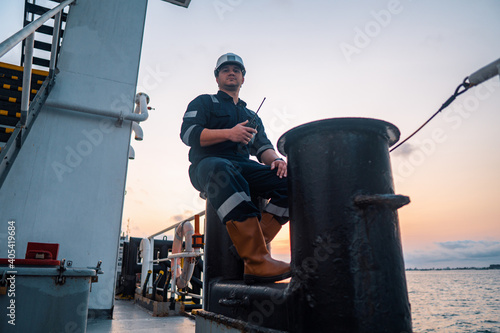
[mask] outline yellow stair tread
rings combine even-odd
[[[0,67],[9,69],[21,72],[23,72],[24,68],[21,66],[0,62]],[[36,69],[32,69],[32,74],[34,74],[44,76],[48,76],[48,71],[45,71]]]

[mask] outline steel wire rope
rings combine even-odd
[[[424,127],[439,113],[453,102],[456,98],[457,97],[465,92],[470,88],[473,86],[469,83],[465,81],[469,80],[467,76],[463,81],[456,89],[453,95],[440,107],[438,111],[437,111],[426,121],[416,130],[404,140],[390,150],[389,152],[392,152],[399,147],[405,143],[416,134]],[[459,88],[463,88],[462,92]]]

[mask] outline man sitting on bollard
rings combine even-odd
[[[248,284],[278,281],[290,277],[290,265],[284,262],[272,259],[265,245],[270,242],[288,220],[287,171],[287,163],[277,155],[272,144],[267,137],[261,120],[256,113],[246,108],[246,103],[239,98],[239,93],[246,71],[242,60],[237,54],[227,53],[218,59],[214,72],[219,89],[216,95],[200,95],[189,104],[183,118],[180,136],[183,142],[190,147],[189,159],[192,164],[189,169],[190,180],[195,188],[205,194],[227,230],[230,237],[238,253],[244,262],[244,281]],[[252,196],[258,196],[269,200],[262,213],[252,201]],[[261,163],[250,159],[250,154],[256,157]]]

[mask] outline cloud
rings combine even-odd
[[[464,251],[467,255],[473,252],[476,252],[481,255],[496,255],[496,256],[500,255],[500,241],[478,241],[466,240],[457,241],[439,242],[436,243],[439,247],[450,250],[458,250],[459,253]]]
[[[461,241],[456,241],[440,242],[436,243],[438,247],[442,249],[448,253],[448,255],[453,256],[453,255],[457,258],[471,259],[478,258],[493,258],[500,259],[500,241],[481,241],[463,240]]]
[[[395,150],[393,154],[398,157],[406,157],[410,156],[413,152],[418,150],[419,149],[416,145],[409,142],[406,142]]]
[[[483,267],[500,263],[500,241],[488,241],[482,240],[478,241],[466,240],[457,240],[459,241],[436,242],[433,248],[425,250],[417,250],[405,253],[405,262],[407,267],[427,268],[432,267],[438,268],[443,267]]]
[[[442,248],[453,250],[456,249],[462,249],[471,248],[474,244],[475,243],[474,241],[464,240],[462,241],[458,241],[440,242],[435,243]]]
[[[174,215],[169,218],[169,220],[175,222],[179,222],[186,219],[191,217],[194,215],[193,211],[190,211],[186,210],[181,214]]]

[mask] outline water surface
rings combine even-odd
[[[433,332],[457,333],[461,332],[490,333],[500,333],[500,270],[442,270],[438,271],[406,271],[409,296],[412,310],[412,317],[414,333]]]

